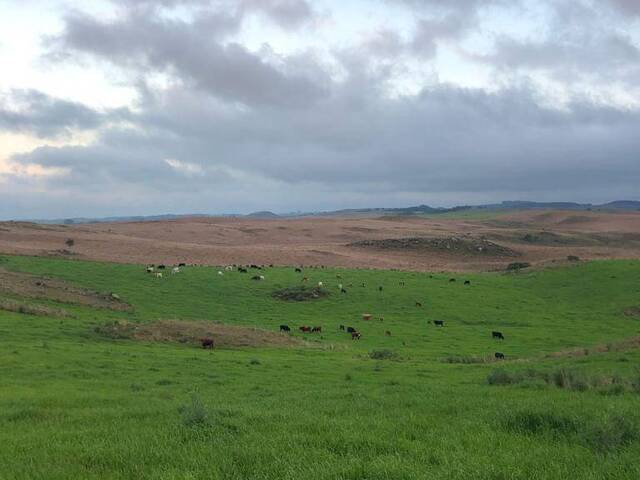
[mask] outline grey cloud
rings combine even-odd
[[[80,103],[54,98],[35,90],[22,90],[14,89],[0,95],[0,130],[31,133],[39,137],[55,137],[68,135],[72,130],[83,130],[96,128],[107,118],[106,114],[98,112]]]
[[[213,179],[230,169],[252,178],[243,187],[259,193],[261,182],[275,182],[293,186],[305,184],[319,190],[356,191],[360,189],[391,196],[397,191],[424,195],[451,191],[481,194],[528,191],[547,195],[559,188],[567,195],[608,182],[628,191],[640,178],[640,164],[637,160],[640,142],[636,134],[640,126],[640,114],[622,111],[585,102],[575,102],[566,112],[540,107],[530,91],[512,90],[493,94],[442,86],[425,92],[417,98],[381,99],[373,100],[354,111],[346,97],[337,96],[317,107],[313,114],[303,111],[229,111],[209,103],[185,102],[189,92],[179,92],[181,96],[147,104],[145,111],[137,121],[147,127],[145,135],[135,131],[110,131],[102,138],[101,143],[90,148],[44,149],[17,157],[15,161],[53,167],[69,167],[74,173],[63,182],[79,186],[97,178],[106,179],[114,184],[139,184],[148,187],[192,190],[194,195],[207,191]],[[202,178],[183,178],[160,161],[168,156],[203,166],[206,173]]]
[[[131,12],[124,19],[108,23],[86,15],[76,14],[66,18],[64,32],[52,41],[53,52],[70,52],[85,53],[127,68],[144,75],[148,71],[158,71],[172,75],[205,93],[227,101],[243,103],[249,105],[276,105],[288,107],[307,106],[326,94],[328,78],[312,59],[308,58],[303,62],[295,58],[278,58],[272,62],[234,42],[222,43],[221,38],[237,30],[240,19],[214,11],[190,21],[169,19],[154,15]]]

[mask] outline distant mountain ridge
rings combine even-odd
[[[259,211],[244,215],[240,214],[168,214],[145,216],[118,216],[95,218],[80,217],[64,219],[42,220],[26,220],[34,223],[49,224],[74,224],[97,223],[128,222],[159,221],[195,217],[207,218],[212,217],[223,217],[269,219],[304,217],[315,216],[327,216],[388,215],[409,216],[413,215],[438,214],[469,210],[524,210],[539,209],[572,210],[640,210],[640,201],[626,200],[619,200],[597,205],[588,203],[562,202],[506,201],[496,204],[488,204],[471,206],[465,205],[448,208],[423,205],[395,208],[387,208],[383,207],[375,208],[346,209],[330,211],[308,212],[300,212],[279,214],[269,211]]]

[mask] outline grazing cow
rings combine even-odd
[[[263,280],[263,277],[258,275],[255,275],[250,278],[253,280],[258,281]]]
[[[450,277],[449,282],[456,282],[456,279],[455,278],[451,278]]]
[[[186,263],[180,263],[179,262],[178,267],[186,267]]]
[[[364,289],[366,286],[366,285],[363,281],[362,286]]]
[[[153,273],[154,271],[154,267],[147,267],[146,272],[149,273]]]
[[[434,320],[433,322],[435,326],[438,326],[443,327],[444,325],[444,321],[442,320]]]
[[[260,275],[259,278],[261,280],[265,280],[265,276],[264,275]]]
[[[355,331],[351,333],[352,340],[359,340],[361,338],[361,334],[359,332]]]
[[[234,267],[232,266],[226,266],[225,269],[227,271],[232,271]]]
[[[321,333],[322,330],[320,326],[316,326],[312,328],[311,332],[314,333]]]
[[[280,332],[290,332],[290,327],[287,325],[280,325],[279,330],[280,328]]]
[[[319,287],[317,288],[322,288],[323,286],[323,282],[318,282],[317,286]]]
[[[469,280],[465,280],[464,283],[464,285],[471,285],[471,281]]]
[[[308,277],[303,277],[302,282],[306,283],[308,281]]]
[[[302,273],[302,269],[301,268],[297,268],[296,266],[295,271],[297,273]]]
[[[505,355],[503,353],[499,352],[495,352],[495,358],[498,359],[505,359]]]
[[[372,316],[373,315],[365,313],[363,314],[362,315],[362,319],[366,321],[367,321],[371,320]]]
[[[224,275],[225,274],[221,271],[219,271],[216,273],[220,276]]]
[[[341,290],[343,289],[343,286],[341,282],[339,285],[338,283],[338,289]]]
[[[383,286],[379,286],[378,288],[379,292],[382,292],[383,290]]]
[[[261,269],[261,267],[255,264],[251,264],[250,267],[252,269]]]
[[[159,272],[155,274],[156,278],[163,278],[163,274],[160,272]]]
[[[344,331],[345,331],[345,326],[343,325],[339,325],[339,330]]]
[[[422,303],[421,302],[417,302],[416,300],[415,305],[417,307],[422,307]]]
[[[180,272],[180,271],[179,267],[174,267],[171,272],[172,274],[176,274]]]
[[[383,322],[384,321],[384,317],[382,315],[380,318],[379,316],[379,321]]]
[[[213,349],[214,347],[214,340],[210,338],[202,338],[201,340],[201,344],[203,349]]]
[[[157,268],[160,269],[165,269],[166,267],[167,266],[160,264],[162,265],[158,265]]]
[[[347,333],[352,333],[356,332],[356,329],[352,327],[347,327]]]
[[[492,338],[504,340],[504,337],[502,333],[498,331],[492,331]]]
[[[304,333],[311,332],[311,327],[305,326],[301,326],[300,328],[299,326],[299,330]]]
[[[385,336],[391,336],[391,332],[388,330],[385,331]]]
[[[238,272],[243,273],[248,273],[248,270],[246,268],[242,267],[238,267]]]
[[[404,287],[405,286],[405,282],[404,281],[400,281],[399,283],[399,287],[400,286]]]
[[[343,288],[341,288],[341,293],[343,294],[347,294],[347,290]]]
[[[341,275],[337,274],[336,277],[336,279],[342,279]]]

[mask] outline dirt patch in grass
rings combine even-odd
[[[624,315],[632,317],[640,317],[640,306],[633,306],[635,307],[630,307],[624,310]]]
[[[583,357],[588,355],[601,353],[626,351],[640,348],[640,335],[619,341],[587,347],[577,348],[555,352],[546,355],[546,358],[564,358]]]
[[[316,287],[297,286],[295,287],[290,287],[277,290],[272,293],[272,297],[285,301],[298,302],[315,300],[327,297],[329,294],[326,290]]]
[[[136,323],[120,320],[96,327],[96,332],[111,338],[128,339],[150,342],[161,342],[180,343],[200,347],[202,338],[213,338],[215,348],[252,347],[287,347],[304,346],[308,344],[300,339],[283,333],[275,332],[249,327],[219,324],[203,321],[161,320],[149,323]]]
[[[36,276],[24,273],[10,271],[0,268],[0,293],[4,293],[17,296],[37,299],[52,300],[58,302],[76,304],[119,311],[131,311],[133,307],[119,299],[118,295],[111,293],[101,293],[73,286],[62,280]]]
[[[428,252],[429,251],[442,253],[489,256],[494,257],[514,257],[519,255],[519,253],[509,248],[486,239],[468,236],[452,236],[448,237],[418,237],[391,239],[373,240],[364,240],[347,244],[351,247],[365,248],[381,250]]]
[[[52,317],[57,318],[70,318],[74,316],[62,309],[57,309],[41,305],[28,304],[12,300],[0,300],[0,310],[23,314]]]

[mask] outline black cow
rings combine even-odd
[[[242,267],[238,267],[238,272],[243,273],[248,273],[248,270],[246,268]]]
[[[505,359],[505,355],[503,353],[499,352],[495,352],[495,358],[498,359]]]
[[[465,280],[464,285],[471,285],[471,281],[469,280]]]
[[[388,330],[386,331],[385,332],[385,336],[391,336],[391,332]]]
[[[450,277],[449,282],[456,282],[456,279],[455,278],[451,278]]]
[[[444,325],[444,321],[442,320],[434,320],[433,322],[435,326],[438,326],[443,327]]]
[[[287,325],[280,325],[280,332],[290,332],[290,327]]]
[[[165,269],[166,267],[167,266],[160,264],[162,265],[158,265],[157,268],[160,269]]]
[[[352,333],[356,332],[356,329],[352,327],[347,327],[347,333]]]
[[[381,293],[383,290],[383,286],[379,286],[378,289]]]
[[[347,290],[343,288],[341,288],[341,293],[346,294],[347,292]]]
[[[186,263],[180,263],[179,262],[178,267],[186,267]]]
[[[297,268],[296,266],[295,271],[297,273],[302,273],[302,269],[301,268]]]
[[[351,333],[352,340],[359,340],[361,338],[361,334],[359,332],[355,331]]]
[[[405,282],[404,281],[400,281],[399,284],[399,285],[404,287],[405,286]]]
[[[497,339],[505,340],[504,339],[504,337],[502,333],[498,331],[492,331],[492,338]]]
[[[213,349],[214,347],[214,343],[213,339],[209,338],[202,338],[201,340],[201,344],[203,349]]]
[[[416,300],[415,305],[417,307],[422,307],[422,303],[421,302],[417,302]]]
[[[320,326],[314,326],[311,331],[313,333],[321,333],[322,330]]]
[[[259,275],[255,275],[250,278],[253,280],[258,281],[262,280],[260,276]]]

